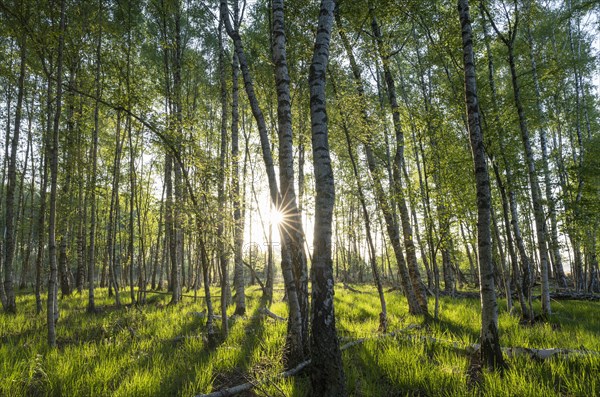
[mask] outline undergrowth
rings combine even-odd
[[[100,313],[86,313],[87,294],[61,298],[57,349],[47,348],[45,314],[36,315],[34,294],[24,292],[18,296],[18,315],[0,314],[0,396],[191,396],[254,380],[267,378],[283,370],[282,354],[287,324],[259,315],[260,290],[251,286],[247,291],[247,316],[230,318],[230,337],[214,346],[208,346],[205,332],[204,301],[187,297],[177,306],[168,305],[169,296],[149,294],[147,305],[115,307],[106,290],[97,290],[96,298]],[[600,359],[599,355],[558,357],[540,362],[524,357],[506,359],[509,366],[502,376],[485,371],[478,383],[469,382],[467,375],[471,361],[462,348],[477,342],[479,325],[479,301],[472,299],[441,298],[440,319],[422,325],[422,319],[409,315],[406,301],[399,292],[387,292],[389,331],[408,329],[394,336],[382,337],[378,333],[378,298],[373,287],[359,286],[361,294],[339,288],[336,292],[336,313],[338,332],[341,344],[361,338],[368,338],[365,342],[345,350],[343,354],[347,386],[351,396],[600,396]],[[600,351],[600,304],[591,302],[553,302],[554,313],[549,322],[526,326],[519,325],[519,319],[506,313],[501,302],[500,331],[502,345],[535,348],[563,348]],[[248,395],[293,396],[311,396],[310,383],[305,376],[301,376],[262,384]],[[286,305],[281,301],[281,288],[270,310],[281,316],[286,316]],[[215,299],[215,311],[219,313],[219,299]],[[230,317],[234,309],[233,305],[228,310]],[[215,320],[217,331],[221,321]]]

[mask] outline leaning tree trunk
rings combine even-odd
[[[347,116],[341,106],[339,110],[342,117],[342,128],[344,131],[347,147],[348,154],[351,162],[354,177],[356,180],[358,197],[361,207],[365,224],[365,231],[370,257],[370,263],[376,287],[378,292],[381,308],[379,316],[380,321],[378,330],[386,334],[387,330],[387,310],[385,297],[376,258],[376,252],[371,230],[371,221],[360,176],[357,162],[356,162],[347,120]],[[334,95],[338,97],[337,89],[332,78],[332,84]]]
[[[313,55],[309,76],[313,158],[315,178],[315,222],[311,278],[312,284],[312,316],[311,355],[312,363],[311,380],[313,393],[317,396],[345,396],[346,392],[341,353],[336,333],[334,306],[334,286],[332,262],[332,218],[335,199],[334,179],[329,148],[325,87],[325,80],[329,54],[329,48],[335,0],[322,0]]]
[[[367,165],[373,181],[375,196],[384,216],[387,230],[396,258],[404,293],[407,298],[409,306],[409,310],[411,314],[423,314],[424,312],[417,298],[403,254],[400,239],[400,231],[389,200],[383,188],[381,171],[377,165],[375,159],[372,146],[372,139],[368,138],[364,146],[367,159]],[[365,99],[364,90],[361,77],[360,69],[355,59],[348,39],[341,25],[341,19],[336,12],[336,22],[338,26],[338,32],[350,62],[355,85],[358,94],[361,99],[361,111],[363,120],[366,125],[372,125],[371,121],[364,103]]]
[[[516,67],[516,62],[514,52],[514,47],[519,19],[517,7],[515,2],[515,21],[509,28],[508,37],[502,34],[488,13],[489,19],[496,33],[506,46],[508,51],[508,58],[512,83],[514,104],[518,114],[521,137],[525,153],[525,157],[533,207],[538,250],[539,254],[542,291],[541,297],[542,305],[542,314],[547,317],[551,314],[550,297],[548,274],[548,253],[546,245],[545,217],[542,204],[541,192],[537,176],[535,163],[531,141],[529,134],[528,126],[522,101],[520,94],[520,87]]]
[[[530,61],[536,101],[536,109],[539,117],[541,118],[542,124],[539,130],[540,144],[542,156],[542,161],[543,177],[546,199],[548,207],[548,215],[550,219],[550,234],[549,242],[552,254],[555,273],[555,279],[558,285],[563,288],[567,288],[567,282],[563,267],[558,236],[558,226],[556,212],[556,201],[552,192],[547,143],[547,132],[546,128],[547,124],[546,114],[543,108],[541,96],[541,92],[537,70],[537,64],[535,58],[535,46],[530,26],[526,26],[527,37],[530,48]]]
[[[526,120],[520,97],[520,89],[517,77],[515,61],[511,45],[509,48],[509,60],[511,72],[515,104],[519,115],[519,121],[522,139],[525,150],[525,154],[533,204],[535,225],[536,231],[538,248],[540,259],[540,266],[542,290],[542,311],[545,316],[551,315],[550,296],[548,274],[548,254],[546,245],[545,216],[543,211],[541,193],[538,181],[533,154]]]
[[[396,139],[396,150],[392,172],[394,192],[396,198],[395,202],[398,205],[408,268],[411,282],[417,299],[421,308],[424,313],[428,313],[428,305],[426,293],[421,278],[418,266],[416,254],[416,249],[413,238],[413,231],[410,220],[410,215],[406,201],[402,180],[403,172],[405,171],[404,148],[404,134],[401,123],[399,107],[397,100],[395,82],[393,78],[389,62],[389,56],[386,52],[384,46],[379,25],[375,17],[373,8],[371,6],[372,21],[371,28],[377,43],[378,54],[382,62],[387,90],[388,98],[391,109],[394,128]]]
[[[501,178],[498,167],[494,162],[493,166],[498,188],[500,192],[500,196],[502,203],[502,209],[504,225],[512,271],[512,283],[515,287],[515,291],[522,311],[522,317],[530,322],[533,318],[525,299],[525,295],[523,291],[523,285],[520,281],[522,280],[521,272],[519,268],[518,260],[511,231],[511,223],[509,215],[509,205],[507,197],[506,190]],[[525,254],[525,260],[528,264],[527,256]],[[520,230],[517,224],[516,229]]]
[[[305,319],[309,314],[302,311],[307,309],[300,303],[308,298],[301,296],[303,291],[307,291],[307,286],[298,289],[291,256],[286,239],[289,233],[284,230],[288,226],[281,223],[279,227],[282,238],[281,264],[289,310],[288,325],[288,331],[286,339],[286,364],[291,367],[303,360],[308,351],[308,338],[302,337],[308,334],[308,330],[303,327],[308,327],[308,323]],[[233,29],[229,16],[227,1],[221,0],[220,5],[220,11],[227,33],[232,40],[237,54],[248,100],[259,131],[260,142],[267,175],[271,200],[275,207],[279,208],[281,201],[279,190],[277,183],[266,123],[255,93],[253,83],[239,31]]]
[[[492,247],[490,221],[491,215],[491,200],[490,183],[485,156],[485,151],[480,122],[480,114],[477,93],[476,75],[473,48],[472,33],[468,0],[458,0],[458,10],[462,33],[465,91],[465,98],[468,117],[469,132],[474,164],[474,168],[476,183],[478,216],[477,225],[478,247],[478,256],[480,275],[480,290],[482,311],[481,336],[481,360],[482,364],[492,369],[505,366],[500,345],[498,330],[498,317],[494,278],[494,267],[492,261]]]
[[[506,173],[507,188],[502,181],[498,167],[495,162],[493,165],[499,191],[501,195],[503,215],[512,269],[513,284],[514,284],[522,311],[523,318],[530,321],[533,317],[531,312],[525,301],[525,294],[529,295],[530,264],[522,238],[519,224],[516,216],[517,212],[516,200],[514,190],[512,167],[506,156],[505,132],[501,125],[497,103],[499,103],[494,76],[494,62],[490,44],[490,40],[486,23],[484,12],[483,3],[480,3],[480,11],[486,49],[486,53],[488,60],[488,80],[491,92],[492,108],[494,119],[498,129],[498,137],[500,145],[500,152]],[[516,253],[518,251],[521,258],[522,270],[519,267],[518,259]],[[514,246],[516,242],[517,250]],[[508,188],[508,195],[506,191]]]

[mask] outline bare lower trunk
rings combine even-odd
[[[233,282],[235,291],[235,302],[236,306],[235,311],[235,315],[244,315],[246,311],[244,270],[242,252],[244,237],[244,225],[241,208],[243,204],[240,191],[239,148],[239,106],[238,102],[239,96],[239,64],[237,56],[234,50],[232,57],[232,120],[231,124],[232,184],[232,194],[234,225],[234,278]],[[234,23],[237,29],[239,14],[237,0],[234,3]]]
[[[399,209],[404,245],[406,252],[407,265],[412,286],[422,311],[428,313],[428,305],[426,293],[421,278],[416,255],[416,250],[413,239],[413,231],[410,220],[410,215],[406,201],[402,179],[403,173],[405,171],[404,148],[404,134],[400,118],[399,106],[397,102],[395,82],[393,78],[389,62],[389,57],[385,50],[379,26],[372,7],[371,8],[372,25],[371,25],[373,34],[377,42],[378,52],[383,65],[384,77],[386,83],[389,103],[391,108],[395,134],[396,138],[396,151],[392,170],[393,186],[396,199],[395,202]]]
[[[417,298],[403,254],[401,245],[399,228],[386,193],[383,188],[381,180],[382,180],[381,169],[377,166],[373,152],[371,139],[367,139],[365,143],[365,151],[367,159],[367,163],[373,182],[375,195],[385,219],[387,231],[396,257],[403,289],[409,304],[409,311],[413,314],[422,314],[424,311]],[[361,111],[363,119],[366,125],[371,125],[369,116],[364,104],[364,90],[362,82],[360,70],[354,56],[348,39],[343,29],[339,15],[336,12],[336,20],[339,34],[349,59],[357,92],[361,99]]]
[[[302,296],[308,289],[303,284],[299,290],[297,281],[308,282],[300,277],[295,278],[289,239],[289,232],[282,223],[279,228],[282,239],[282,259],[281,263],[290,314],[288,318],[288,332],[286,342],[286,365],[292,366],[303,360],[308,351],[308,338],[303,337],[308,334],[308,322],[303,316],[303,311],[308,307],[301,302],[307,302],[307,296]],[[252,112],[258,127],[263,158],[265,164],[271,201],[279,209],[281,202],[281,197],[279,192],[267,129],[263,113],[259,106],[241,38],[238,31],[234,30],[229,19],[229,12],[226,0],[220,0],[220,11],[228,34],[233,41],[240,65],[246,92]]]
[[[491,197],[489,175],[487,169],[483,139],[480,122],[480,117],[477,90],[471,25],[468,0],[458,0],[458,10],[462,33],[463,56],[465,80],[465,97],[468,116],[469,133],[474,163],[474,168],[477,190],[477,200],[478,218],[477,223],[478,255],[480,274],[480,286],[482,322],[481,327],[481,363],[490,368],[504,367],[504,363],[498,333],[498,318],[494,279],[494,270],[492,260],[492,247],[490,223],[491,209]]]
[[[344,131],[347,145],[347,149],[353,170],[354,178],[356,179],[358,196],[361,206],[365,223],[365,231],[370,257],[370,263],[373,276],[378,293],[381,307],[379,329],[380,332],[387,333],[387,313],[386,302],[380,275],[376,260],[376,252],[371,230],[371,218],[368,210],[357,163],[355,157],[347,121],[347,116],[340,106],[340,111],[342,118],[342,127]],[[332,81],[333,91],[337,98],[338,95],[334,80]]]
[[[21,49],[20,69],[18,83],[17,101],[15,112],[14,132],[10,146],[10,157],[8,162],[6,194],[5,199],[5,223],[4,236],[5,240],[4,251],[4,292],[6,299],[2,301],[5,311],[9,313],[16,313],[17,309],[16,304],[16,297],[14,287],[14,276],[15,274],[13,264],[16,242],[15,243],[16,231],[15,196],[17,180],[17,152],[19,141],[21,122],[22,108],[24,93],[24,86],[26,69],[25,65],[26,61],[26,40],[23,38],[20,45]],[[4,143],[8,146],[8,141]]]
[[[284,242],[282,249],[288,249],[293,266],[294,280],[297,292],[302,324],[302,339],[306,345],[308,338],[308,273],[304,249],[304,234],[300,214],[298,210],[294,181],[294,164],[292,120],[290,90],[290,80],[287,63],[285,27],[284,20],[284,0],[272,0],[273,33],[272,56],[275,67],[275,80],[277,92],[277,113],[279,140],[278,152],[279,156],[279,174],[281,201],[277,209],[283,214],[284,220],[281,229]]]
[[[533,206],[538,251],[540,260],[540,267],[542,290],[542,312],[545,317],[551,314],[548,273],[548,254],[546,244],[545,219],[542,203],[541,193],[539,185],[527,121],[520,94],[520,87],[516,67],[516,62],[514,54],[514,46],[519,19],[518,9],[515,2],[515,21],[509,28],[509,36],[507,37],[500,32],[492,19],[489,20],[497,34],[507,47],[513,94],[514,103],[519,119],[519,124],[526,162],[531,195]]]
[[[203,236],[200,236],[199,239],[201,260],[202,264],[202,270],[203,280],[205,292],[205,299],[207,310],[207,315],[206,326],[209,342],[214,342],[215,333],[214,328],[213,321],[214,313],[210,289],[209,270],[209,260]],[[202,230],[200,223],[199,225],[198,230]]]
[[[335,199],[334,179],[329,150],[325,87],[325,80],[329,54],[329,48],[335,0],[322,0],[309,78],[313,157],[315,176],[315,224],[312,263],[312,320],[311,353],[312,364],[311,379],[313,393],[317,396],[345,396],[346,392],[341,353],[336,333],[334,306],[334,288],[331,239],[332,235],[332,218]]]
[[[219,67],[221,99],[221,118],[220,155],[218,177],[219,177],[217,198],[219,205],[219,214],[217,229],[218,249],[219,263],[221,274],[221,315],[222,323],[221,325],[223,337],[227,337],[229,331],[227,315],[228,295],[230,289],[229,280],[229,272],[228,259],[226,251],[225,236],[225,215],[226,211],[225,206],[225,162],[227,147],[227,98],[225,68],[225,59],[224,55],[222,31],[222,21],[219,25]]]
[[[48,343],[50,347],[56,347],[56,324],[59,314],[57,295],[58,289],[58,274],[56,232],[57,192],[58,162],[59,134],[59,129],[61,113],[63,56],[65,24],[65,0],[61,0],[60,24],[58,54],[56,76],[57,85],[56,94],[56,105],[52,133],[52,140],[48,140],[50,144],[50,176],[51,174],[49,218],[48,226],[49,240],[48,239],[50,272],[48,284],[47,317],[48,333]]]
[[[539,130],[540,142],[542,157],[542,165],[546,200],[548,208],[548,215],[550,219],[550,231],[549,242],[552,255],[555,273],[554,276],[557,283],[560,287],[567,288],[567,283],[563,267],[558,238],[558,230],[556,212],[556,201],[552,192],[547,143],[547,137],[546,124],[547,126],[546,114],[543,109],[541,97],[541,91],[537,71],[537,66],[535,58],[535,47],[531,31],[529,26],[527,26],[527,36],[530,48],[530,58],[531,68],[535,91],[537,113],[543,122]]]

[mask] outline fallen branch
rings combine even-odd
[[[250,264],[245,261],[242,261],[242,262],[251,272],[253,276],[256,280],[260,286],[264,294],[266,291],[265,286],[258,275],[255,270]]]
[[[263,383],[275,381],[280,379],[284,379],[295,375],[302,371],[305,368],[310,365],[311,361],[310,359],[301,363],[294,368],[289,370],[265,379],[255,382],[249,382],[228,388],[222,389],[218,391],[206,394],[197,395],[196,397],[227,397],[235,395],[251,389],[256,386]]]
[[[205,311],[199,312],[193,311],[195,312],[190,312],[189,315],[195,316],[201,318],[205,318],[207,315]],[[221,315],[219,315],[213,314],[211,317],[212,319],[219,320],[221,319]]]
[[[567,292],[556,292],[550,294],[551,299],[556,300],[568,300],[589,301],[600,301],[600,294],[587,293]],[[539,299],[538,295],[535,299]]]
[[[267,308],[265,307],[263,307],[259,309],[259,311],[261,314],[271,318],[278,321],[286,321],[287,319],[276,314],[271,311]]]
[[[165,342],[176,343],[191,339],[206,339],[206,335],[180,335],[170,339],[164,339],[161,341]]]
[[[513,358],[522,356],[526,356],[532,359],[539,360],[544,360],[556,356],[567,356],[571,355],[580,356],[600,356],[600,352],[598,351],[579,349],[552,348],[540,349],[521,347],[502,347],[501,350],[508,358]],[[475,344],[466,345],[462,342],[443,340],[429,336],[407,335],[405,337],[410,340],[418,339],[423,341],[427,341],[435,343],[444,344],[458,351],[461,351],[467,354],[474,354],[478,353],[481,347],[480,344],[475,343]]]
[[[299,373],[311,364],[311,360],[310,359],[301,363],[292,369],[255,382],[249,382],[228,388],[222,389],[211,393],[198,395],[194,397],[227,397],[235,395],[251,389],[256,386],[268,382],[272,382],[280,379],[284,379]],[[418,325],[413,324],[401,330],[386,334],[380,335],[374,338],[363,338],[347,343],[339,348],[343,351],[349,348],[363,343],[368,340],[379,338],[392,337],[413,328],[418,327]]]
[[[481,298],[480,297],[480,293],[479,292],[469,291],[457,291],[459,290],[451,292],[443,291],[439,291],[440,296],[445,296],[455,298],[477,299]]]
[[[365,293],[362,291],[358,290],[354,288],[348,284],[347,283],[343,283],[343,288],[355,293]]]
[[[556,356],[588,356],[590,355],[595,356],[600,355],[600,352],[587,350],[575,349],[563,349],[559,348],[539,349],[516,347],[512,347],[510,348],[503,348],[502,350],[509,358],[525,355],[532,359],[543,360]]]
[[[152,290],[142,290],[137,292],[144,293],[158,294],[167,295],[172,295],[172,292],[167,292]],[[197,295],[181,294],[182,297],[197,298],[205,299],[204,295]],[[212,298],[218,298],[221,296],[211,295]]]

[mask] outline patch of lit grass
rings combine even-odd
[[[30,292],[18,295],[18,315],[0,314],[0,395],[5,396],[89,396],[189,396],[248,381],[267,378],[283,370],[282,355],[287,324],[259,316],[260,290],[251,286],[247,290],[247,316],[231,318],[229,337],[215,346],[207,346],[203,299],[184,298],[182,304],[171,306],[168,295],[149,294],[149,303],[138,308],[125,306],[117,308],[105,289],[97,289],[97,306],[103,309],[97,314],[86,314],[87,295],[74,295],[60,300],[61,315],[58,324],[58,349],[47,348],[45,314],[35,314],[35,298]],[[600,357],[596,356],[558,357],[539,362],[523,357],[508,359],[509,369],[502,375],[485,372],[478,385],[470,385],[466,376],[470,359],[460,348],[476,342],[479,334],[479,301],[472,299],[441,298],[440,319],[391,337],[378,337],[379,300],[374,288],[360,285],[361,294],[338,288],[335,299],[336,321],[342,343],[360,338],[369,338],[365,343],[351,347],[343,352],[344,366],[349,393],[353,396],[393,396],[404,395],[455,396],[472,395],[495,396],[546,396],[550,395],[590,396],[599,394]],[[500,313],[500,333],[502,345],[541,348],[554,347],[600,351],[598,302],[553,302],[554,313],[547,324],[520,326],[517,318],[505,312]],[[259,395],[310,396],[310,383],[306,375],[265,383],[255,391]],[[389,331],[403,329],[412,324],[421,324],[423,319],[409,315],[406,301],[399,292],[387,293]],[[280,291],[270,309],[280,316],[287,316],[287,310]],[[220,314],[219,299],[214,299],[215,313]],[[221,321],[215,320],[215,328],[219,331]],[[128,294],[123,294],[123,299],[126,304]],[[233,314],[233,305],[227,312]]]

